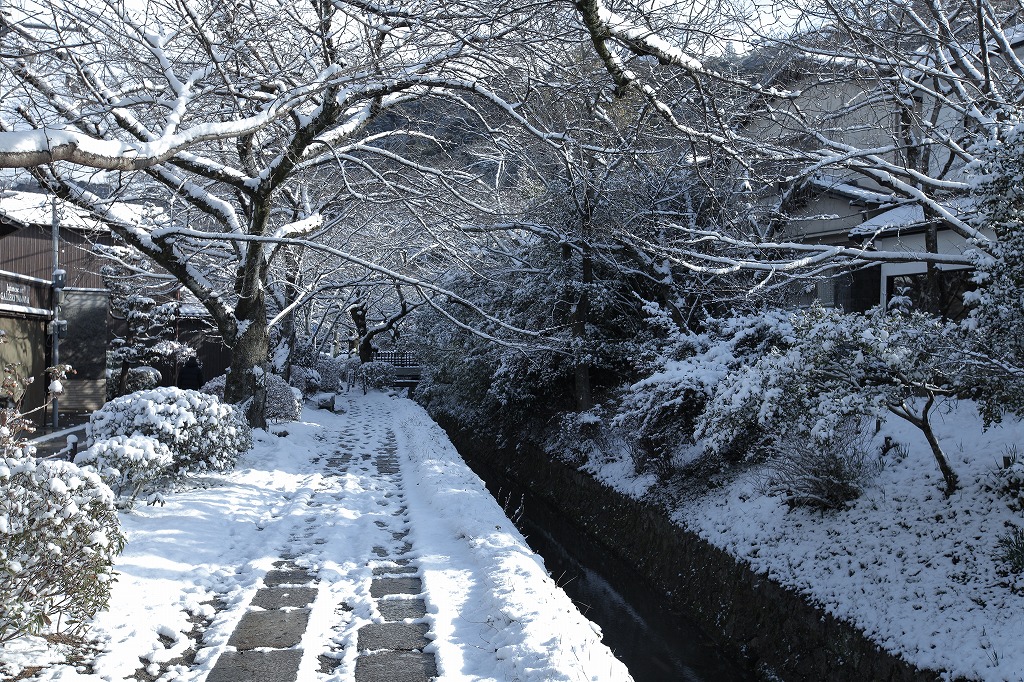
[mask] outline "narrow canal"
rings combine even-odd
[[[666,609],[663,595],[639,578],[625,563],[610,555],[586,534],[568,522],[543,501],[516,487],[508,480],[467,458],[468,463],[483,478],[489,489],[524,534],[532,548],[543,557],[548,572],[574,601],[586,617],[601,627],[605,642],[626,665],[636,682],[748,682],[754,678],[719,653],[705,636],[681,614]]]

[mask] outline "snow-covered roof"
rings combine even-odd
[[[42,193],[6,190],[0,192],[0,220],[6,220],[26,225],[37,225],[48,226],[52,225],[53,199],[52,195]],[[57,212],[61,227],[91,231],[108,231],[107,227],[87,214],[85,210],[57,198]]]
[[[927,223],[925,219],[923,207],[918,203],[904,204],[883,212],[863,222],[850,230],[848,234],[852,238],[861,238],[875,236],[925,227]],[[969,206],[973,205],[973,198],[963,197],[941,202],[945,209],[956,215],[962,215]]]
[[[924,225],[924,210],[919,204],[908,204],[893,208],[863,222],[848,232],[851,237],[865,237],[893,231],[904,230]]]

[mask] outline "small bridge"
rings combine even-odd
[[[377,351],[373,357],[373,361],[387,363],[393,366],[395,373],[395,386],[413,388],[417,385],[421,377],[421,366],[419,361],[412,352]]]

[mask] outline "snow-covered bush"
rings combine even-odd
[[[826,450],[846,425],[890,412],[914,424],[926,436],[950,494],[959,482],[931,432],[930,413],[937,400],[962,393],[964,335],[958,326],[921,313],[906,314],[876,310],[866,314],[845,314],[838,310],[813,307],[803,311],[777,312],[713,322],[704,334],[681,337],[679,357],[664,360],[660,371],[633,386],[623,401],[619,419],[652,440],[671,443],[671,415],[684,409],[683,433],[675,438],[685,443],[692,418],[693,450],[726,461],[771,459],[794,439],[808,439]]]
[[[787,312],[770,310],[761,314],[709,320],[701,333],[681,332],[677,329],[669,330],[672,338],[664,354],[648,365],[649,375],[629,388],[622,398],[615,423],[635,432],[643,448],[651,453],[655,466],[667,471],[675,461],[691,459],[706,450],[735,460],[751,456],[762,430],[759,424],[757,398],[763,379],[751,375],[749,368],[762,358],[792,345],[795,341],[792,323]],[[728,382],[729,388],[724,390],[723,382]]]
[[[301,413],[301,401],[294,393],[290,384],[279,375],[268,373],[266,377],[266,396],[265,415],[268,420],[273,422],[294,421],[298,419]],[[209,381],[199,391],[214,396],[223,401],[224,390],[226,381],[226,375],[221,375]]]
[[[129,368],[126,383],[126,392],[128,393],[155,388],[159,385],[162,379],[162,375],[160,371],[150,366],[142,366]]]
[[[1024,463],[1019,456],[1016,447],[1009,447],[1004,455],[1002,464],[991,473],[990,480],[986,487],[1005,499],[1009,507],[1015,511],[1024,511]]]
[[[599,442],[602,436],[602,424],[599,416],[592,411],[584,413],[565,413],[558,416],[549,436],[544,444],[544,450],[554,457],[576,466],[586,463],[595,452],[600,450]]]
[[[344,386],[346,391],[352,389],[356,384],[358,376],[358,372],[361,361],[358,356],[344,358],[337,358],[340,362],[340,370],[338,391]]]
[[[243,416],[230,405],[221,402],[216,396],[202,392],[166,387],[126,395],[109,402],[91,416],[88,431],[90,444],[120,435],[153,437],[169,448],[173,455],[172,471],[176,474],[210,469],[219,470],[230,468],[239,454],[252,447],[251,432]]]
[[[362,383],[365,389],[369,388],[381,390],[394,384],[395,380],[395,372],[394,368],[390,363],[382,362],[368,362],[360,364],[358,372],[359,379]]]
[[[827,510],[838,509],[860,496],[864,488],[883,467],[881,455],[872,451],[865,429],[851,420],[836,429],[833,436],[823,441],[817,441],[806,434],[793,434],[792,438],[779,441],[770,460],[760,487],[764,494],[783,497],[787,504]]]
[[[153,437],[118,435],[110,438],[97,441],[76,456],[75,464],[93,469],[118,497],[118,505],[124,508],[130,508],[141,493],[151,492],[160,481],[171,474],[174,458],[168,446]]]
[[[147,390],[158,387],[162,379],[162,372],[151,366],[124,368],[121,374],[123,378],[123,391],[121,387],[122,379],[107,381],[106,400],[111,400],[119,396],[143,390]]]
[[[305,397],[321,391],[321,376],[315,369],[296,365],[292,365],[288,381],[289,385],[299,390]]]
[[[125,540],[120,531],[112,492],[95,474],[67,462],[5,457],[0,460],[0,624],[0,643],[25,634],[36,634],[47,628],[51,631],[77,633],[94,614],[108,603],[113,574],[111,569],[113,558],[124,548]]]
[[[266,419],[272,422],[295,421],[299,419],[301,413],[302,403],[290,384],[282,376],[270,373],[266,375]]]
[[[1004,566],[1007,572],[1017,574],[1024,573],[1024,530],[1017,528],[1013,528],[998,538],[996,559]]]
[[[794,343],[788,350],[763,357],[752,367],[742,369],[757,376],[740,382],[744,386],[755,386],[758,423],[772,428],[774,442],[806,433],[820,443],[828,443],[850,419],[877,418],[888,411],[914,424],[926,438],[945,481],[945,492],[950,495],[958,486],[958,479],[932,433],[930,414],[940,399],[951,399],[962,391],[959,355],[965,344],[959,326],[919,312],[907,314],[877,310],[864,314],[846,314],[834,309],[813,308],[793,313]],[[727,379],[717,388],[723,404],[737,401],[728,394],[742,389]],[[720,426],[711,421],[698,424],[711,437]]]
[[[216,396],[219,400],[223,401],[226,379],[226,375],[222,374],[207,381],[199,390],[202,393]]]
[[[345,375],[348,365],[348,358],[335,358],[321,353],[314,368],[320,377],[319,386],[319,390],[330,392],[335,392],[340,389],[340,385]]]

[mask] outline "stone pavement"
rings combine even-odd
[[[72,424],[62,427],[58,432],[53,432],[48,428],[42,429],[29,441],[37,447],[36,456],[42,458],[54,457],[60,452],[63,459],[73,459],[74,454],[70,452],[62,452],[68,449],[68,436],[74,436],[77,440],[76,453],[78,448],[84,448],[86,440],[86,423]]]
[[[370,594],[380,615],[379,622],[368,623],[358,630],[354,682],[424,682],[438,675],[434,655],[423,650],[429,644],[425,602],[421,595],[423,588],[419,570],[410,554],[408,510],[404,503],[401,472],[393,433],[389,434],[381,450],[371,461],[379,478],[392,484],[377,503],[388,513],[374,523],[393,541],[376,545],[366,563],[373,564]],[[275,569],[265,574],[263,587],[259,590],[228,641],[228,650],[221,654],[206,682],[296,682],[301,661],[304,654],[317,655],[330,667],[330,659],[317,652],[303,652],[301,643],[318,590],[316,577],[293,563],[298,545],[314,534],[312,525],[305,536],[292,536],[289,546],[281,547]],[[342,474],[351,467],[366,465],[352,454],[339,451],[326,461],[328,473]],[[324,503],[310,500],[309,506],[319,506]],[[307,519],[311,524],[317,519],[315,515]]]

